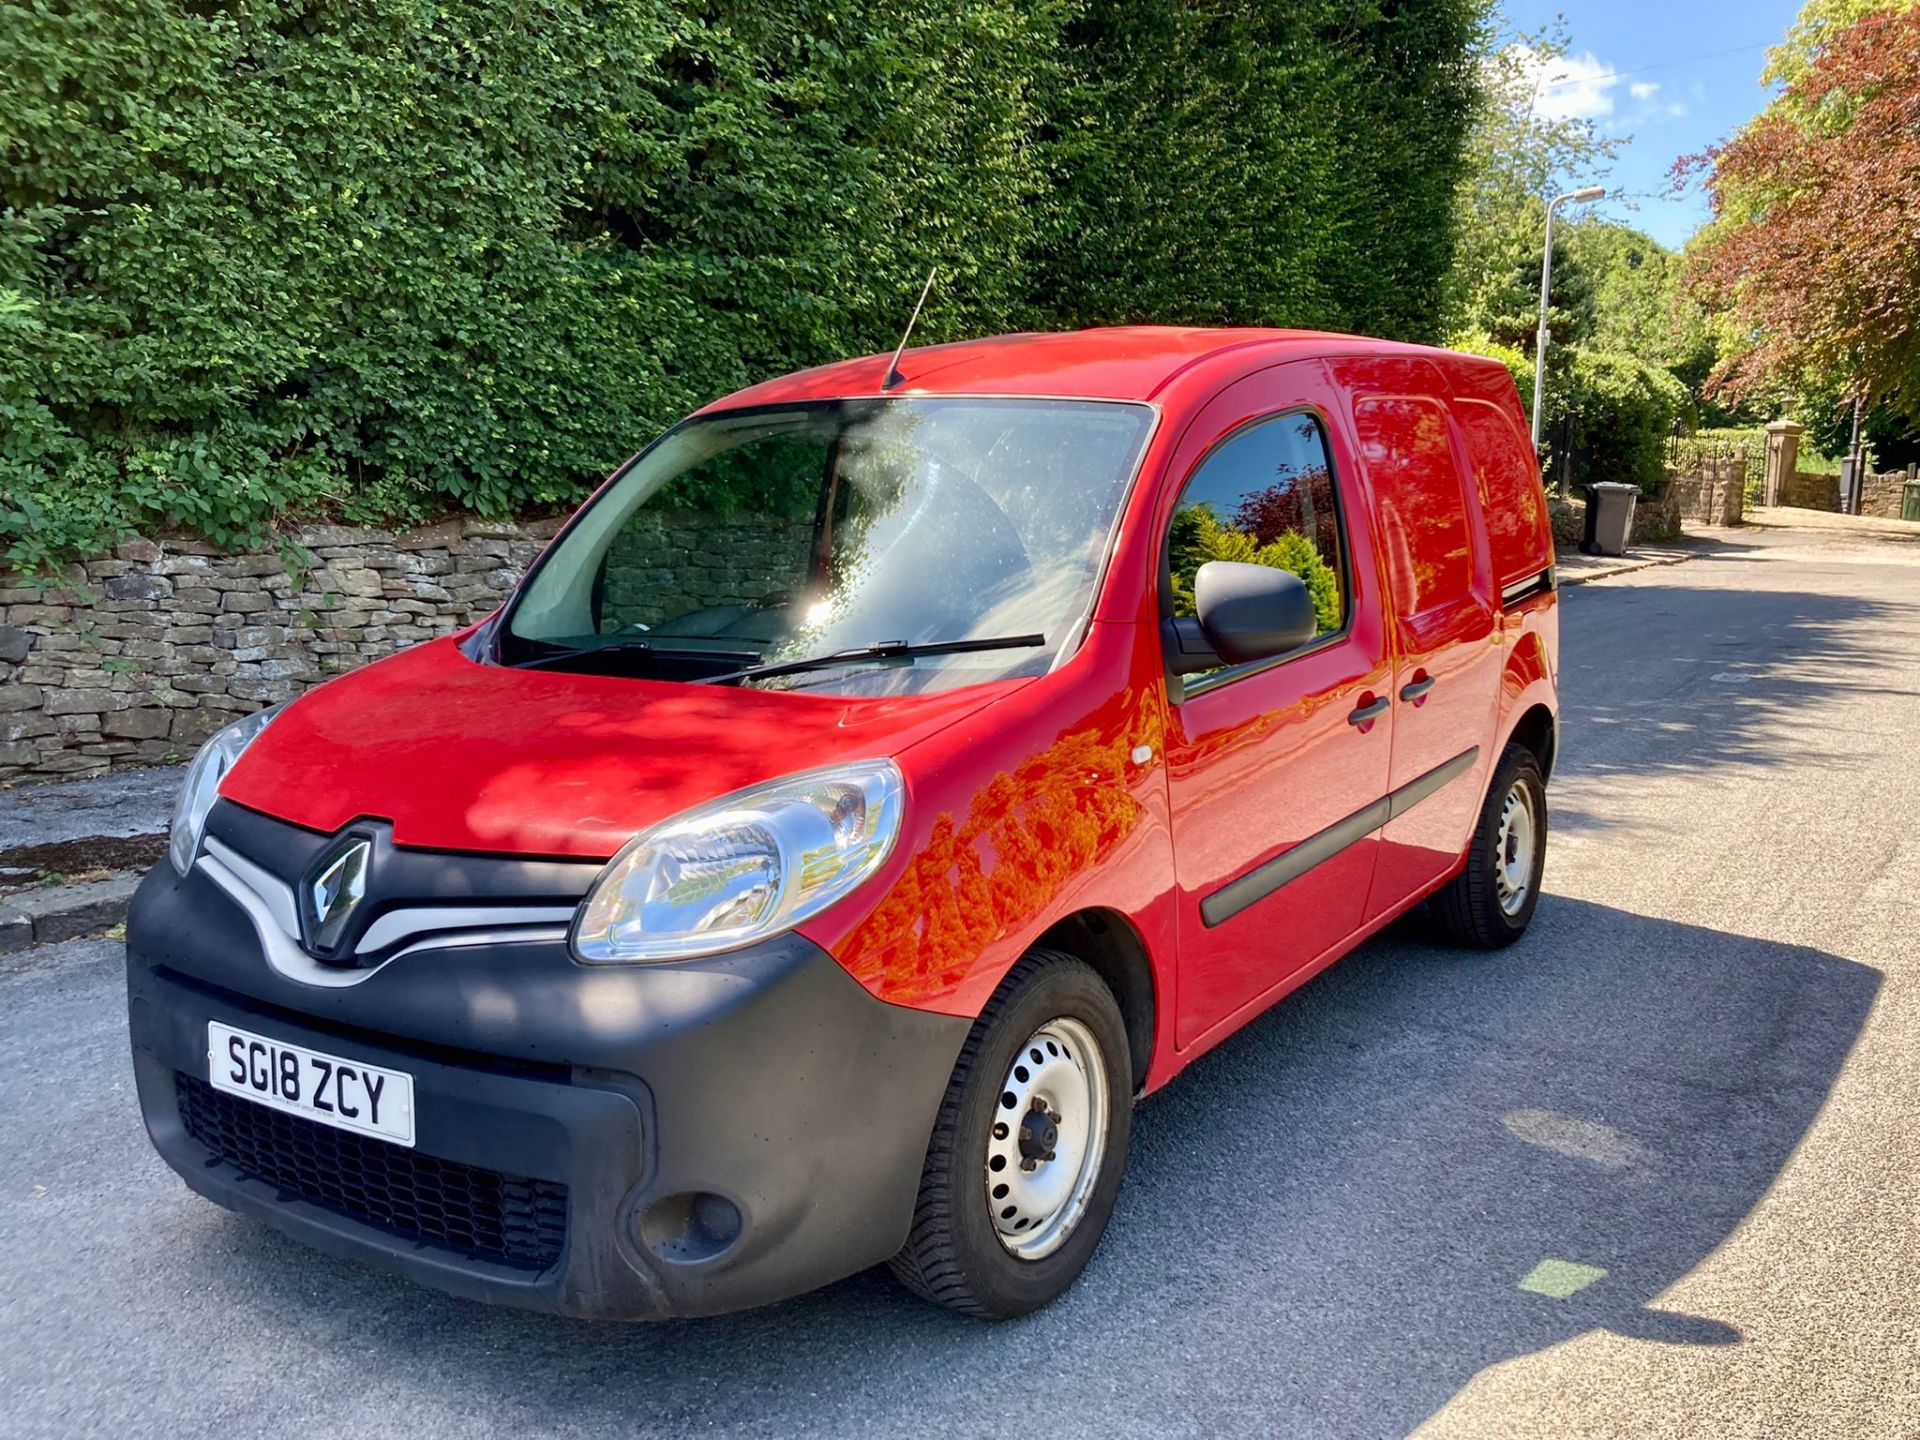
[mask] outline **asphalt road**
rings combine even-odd
[[[1405,927],[1337,965],[1141,1108],[1127,1189],[1094,1267],[1065,1302],[1025,1322],[992,1328],[924,1308],[874,1273],[759,1314],[657,1327],[599,1327],[484,1309],[314,1254],[192,1196],[147,1150],[126,1065],[118,946],[86,941],[0,962],[0,1434],[15,1435],[934,1435],[1913,1436],[1920,1433],[1920,734],[1920,544],[1774,532],[1742,538],[1711,556],[1570,590],[1564,606],[1564,763],[1555,780],[1547,896],[1526,942],[1490,958],[1448,954]]]

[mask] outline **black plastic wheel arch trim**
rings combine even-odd
[[[1248,871],[1204,898],[1200,906],[1203,924],[1211,929],[1368,837],[1472,767],[1481,751],[1476,745]]]

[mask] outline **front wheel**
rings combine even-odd
[[[1113,995],[1089,966],[1062,953],[1035,950],[1017,964],[977,1020],[959,1057],[935,1123],[907,1244],[891,1263],[896,1276],[925,1299],[981,1318],[1010,1319],[1044,1306],[1066,1290],[1084,1269],[1104,1231],[1122,1178],[1130,1139],[1131,1089],[1126,1030]]]
[[[1442,936],[1457,943],[1483,949],[1500,948],[1516,941],[1527,929],[1539,898],[1547,836],[1547,811],[1544,782],[1536,755],[1522,745],[1508,745],[1502,755],[1481,811],[1463,870],[1432,898],[1431,911]]]

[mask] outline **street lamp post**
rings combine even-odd
[[[1547,205],[1535,361],[1534,400],[1532,418],[1532,442],[1537,455],[1541,441],[1547,352],[1549,343],[1549,313],[1552,264],[1553,225],[1557,207],[1568,202],[1587,202],[1604,198],[1606,191],[1602,186],[1588,186],[1555,198]]]

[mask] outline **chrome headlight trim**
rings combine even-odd
[[[248,715],[221,730],[203,744],[189,766],[171,821],[168,854],[176,873],[183,877],[190,872],[199,847],[208,813],[217,797],[220,783],[247,748],[290,701]]]

